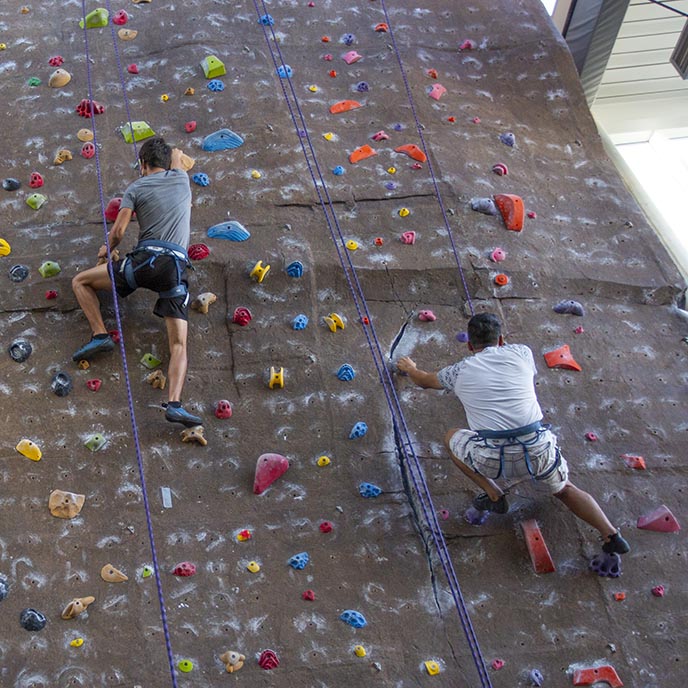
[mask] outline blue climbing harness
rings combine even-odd
[[[185,269],[192,267],[185,249],[180,245],[170,242],[158,240],[145,240],[138,243],[132,252],[126,258],[122,268],[124,277],[129,287],[134,290],[138,288],[135,277],[136,271],[145,266],[153,267],[156,258],[162,255],[174,258],[177,274],[177,285],[171,289],[157,293],[160,299],[166,299],[181,297],[185,297],[188,293],[187,285],[182,281],[182,274]],[[135,266],[132,264],[131,255],[141,252],[150,255],[145,261]]]
[[[556,470],[561,462],[561,454],[558,445],[556,449],[555,460],[552,466],[542,473],[536,476],[531,466],[528,448],[539,442],[541,435],[549,430],[551,425],[537,421],[526,426],[507,430],[477,430],[471,441],[480,442],[482,446],[491,449],[499,449],[499,470],[494,479],[498,479],[503,474],[505,448],[517,445],[522,446],[525,463],[528,473],[534,480],[544,480]],[[505,440],[505,442],[497,444],[491,443],[487,440]],[[528,440],[520,439],[532,435]]]

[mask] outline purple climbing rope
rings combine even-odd
[[[143,462],[134,407],[132,390],[128,367],[118,299],[115,287],[105,210],[105,201],[96,125],[88,37],[88,30],[86,26],[86,13],[85,0],[81,0],[85,51],[86,74],[95,152],[95,163],[105,245],[107,249],[108,267],[112,290],[116,323],[120,336],[119,344],[122,361],[128,406],[144,506],[151,552],[167,655],[173,688],[177,688],[177,682],[166,611],[156,550],[150,509],[143,466]],[[120,66],[120,77],[123,94],[127,105],[127,114],[130,114],[126,94],[126,88]],[[113,42],[118,63],[119,59],[117,45],[113,35]]]
[[[467,639],[483,688],[491,688],[491,681],[480,650],[442,532],[423,471],[413,446],[400,402],[368,309],[366,299],[357,276],[356,270],[345,248],[345,241],[319,164],[299,101],[290,79],[280,79],[281,87],[291,118],[300,141],[301,147],[332,238],[360,319],[364,324],[363,330],[370,349],[387,402],[394,419],[395,433],[404,435],[406,439],[400,443],[401,453],[409,469],[409,474],[437,550],[437,554],[449,585],[463,629]],[[286,64],[274,31],[269,22],[261,22],[265,39],[276,71],[281,67],[286,72]],[[259,20],[262,16],[257,0],[253,1]],[[288,82],[294,104],[292,105],[284,82]],[[261,0],[264,13],[268,14],[265,2]],[[268,26],[272,34],[272,42],[268,34]],[[298,124],[295,108],[302,126]],[[308,144],[310,159],[304,140]]]

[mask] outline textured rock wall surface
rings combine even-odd
[[[142,577],[152,558],[121,355],[103,356],[81,371],[70,360],[89,332],[70,290],[72,275],[93,264],[104,235],[101,208],[135,177],[135,153],[118,132],[131,114],[186,151],[211,184],[193,187],[192,242],[207,244],[211,254],[194,265],[192,296],[209,290],[218,296],[207,315],[191,312],[186,405],[203,417],[208,446],[185,444],[163,415],[164,393],[146,384],[141,357],[150,352],[168,364],[163,324],[151,314],[154,295],[140,292],[120,302],[128,369],[174,664],[190,659],[194,670],[175,673],[178,685],[333,686],[522,686],[536,667],[550,687],[571,685],[574,669],[612,664],[627,687],[680,686],[685,675],[686,539],[682,534],[635,530],[636,518],[665,503],[680,521],[686,506],[686,321],[679,307],[682,279],[605,156],[567,52],[537,0],[459,3],[305,0],[275,3],[152,0],[101,6],[130,15],[126,26],[79,30],[82,2],[4,0],[0,9],[4,144],[0,175],[22,181],[19,190],[0,191],[1,235],[12,248],[0,261],[0,334],[4,349],[21,337],[34,347],[25,363],[2,358],[0,387],[5,435],[1,468],[0,569],[8,584],[0,636],[0,685],[21,688],[172,685],[154,575]],[[387,379],[368,343],[377,341],[385,360],[412,354],[423,368],[436,369],[467,354],[454,335],[463,329],[472,309],[497,311],[511,340],[531,345],[539,365],[538,390],[546,418],[560,435],[574,482],[594,493],[633,545],[620,579],[598,578],[586,568],[599,547],[595,533],[553,502],[516,494],[510,514],[474,528],[462,520],[473,491],[458,476],[441,444],[445,431],[465,421],[451,396],[415,390],[407,379],[394,378],[411,439],[395,434],[382,380]],[[442,526],[489,677],[480,679],[455,609],[401,443],[423,468]],[[471,211],[471,198],[517,193],[531,213],[522,232],[507,231],[501,218]],[[526,518],[537,518],[558,570],[549,576],[534,574],[519,525]],[[261,496],[252,494],[255,461],[264,451],[284,454],[292,467]],[[54,488],[85,494],[84,510],[73,520],[55,519],[46,508]],[[227,127],[245,139],[237,149],[207,153],[200,147],[205,135]],[[233,218],[252,233],[244,243],[207,237],[207,228]],[[582,371],[547,369],[542,354],[568,343]],[[199,63],[211,53],[225,62],[224,91],[210,91]],[[19,613],[29,606],[45,613],[48,625],[35,634],[19,627]],[[32,171],[43,175],[46,203],[36,211],[26,204]],[[59,613],[73,597],[96,596],[85,615],[62,621]],[[246,665],[230,677],[218,657],[229,648],[246,654]],[[94,99],[106,107],[92,122],[74,110],[89,95],[89,74]],[[73,78],[61,89],[47,85],[56,54]],[[73,392],[62,398],[51,393],[50,380],[60,370],[72,376]],[[95,128],[97,157],[84,159],[77,131]],[[286,368],[286,387],[268,390],[263,375],[271,365]],[[44,457],[35,464],[14,450],[23,437],[39,445]],[[565,298],[583,303],[585,316],[556,314],[552,307]],[[105,583],[98,573],[108,562],[129,576],[122,584]],[[430,160],[419,164],[394,148],[408,143],[423,147]],[[355,630],[338,618],[350,608],[366,615],[367,627]],[[269,647],[281,658],[277,670],[263,671],[256,658]],[[346,329],[331,333],[321,319],[334,311],[347,319]],[[244,328],[231,322],[236,307],[250,308],[254,319]],[[215,403],[224,398],[234,405],[231,419],[215,419]],[[272,267],[262,284],[248,277],[258,259]],[[196,564],[196,575],[180,579],[171,570],[182,560]],[[648,470],[631,470],[619,455],[644,455]],[[59,261],[61,273],[44,279],[37,270],[45,260]],[[307,551],[311,562],[301,571],[287,566],[290,556]],[[377,155],[350,164],[349,154],[366,143]],[[329,106],[350,98],[363,107],[332,115]],[[29,267],[28,279],[14,283],[8,273],[17,263]],[[358,495],[361,481],[383,488],[374,500]],[[344,362],[356,369],[353,381],[340,381],[335,373]],[[349,440],[350,429],[361,420],[370,428],[365,438]],[[97,453],[83,445],[96,432],[107,440]],[[112,298],[102,297],[109,327],[116,328]],[[284,271],[295,260],[305,267],[300,279]],[[291,328],[297,314],[309,316],[306,330]],[[61,148],[70,149],[74,159],[52,164]],[[172,508],[163,508],[161,486],[171,489]],[[289,82],[275,72],[286,63],[294,71]],[[496,246],[507,252],[503,263],[489,260]],[[447,90],[437,101],[428,94],[436,83]],[[441,674],[429,677],[425,661],[437,662]],[[120,27],[139,33],[129,41],[116,35]],[[362,57],[348,65],[341,57],[353,49]],[[433,310],[436,321],[418,320],[423,309]],[[97,393],[86,388],[89,379],[103,380]],[[506,177],[491,171],[497,162],[508,166]],[[414,245],[399,240],[408,230],[416,233]],[[509,276],[508,286],[495,286],[497,273]],[[132,246],[138,227],[131,225],[125,244]],[[499,139],[513,132],[514,147]]]

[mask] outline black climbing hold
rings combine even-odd
[[[28,359],[32,352],[32,346],[27,340],[19,339],[11,343],[8,349],[9,354],[12,359],[17,362],[23,362]]]
[[[29,273],[29,269],[26,265],[16,264],[11,267],[9,271],[9,276],[11,281],[18,283],[24,281],[28,277]]]
[[[42,630],[46,624],[46,618],[42,613],[32,608],[25,608],[20,614],[20,624],[25,630],[35,632]]]
[[[8,586],[6,577],[0,573],[0,601],[4,600],[8,594]]]
[[[2,183],[2,188],[8,191],[13,191],[19,189],[21,185],[20,181],[14,178],[5,178]]]
[[[51,387],[52,391],[59,397],[64,397],[68,395],[72,389],[72,381],[69,375],[63,372],[59,372],[52,378]]]

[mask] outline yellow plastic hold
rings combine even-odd
[[[430,660],[424,662],[425,667],[429,675],[436,675],[440,673],[440,667],[438,663],[434,661]]]
[[[161,101],[163,102],[167,102],[169,99],[169,95],[167,94],[162,94],[161,97]]]
[[[357,657],[365,657],[367,653],[366,652],[365,648],[361,645],[356,645],[354,648],[354,652]]]
[[[397,170],[395,167],[392,166],[388,168],[387,171],[390,174],[395,174]]]
[[[331,459],[327,456],[322,455],[324,456],[320,456],[317,460],[317,465],[320,467],[325,467],[331,464]]]
[[[264,266],[260,259],[254,266],[250,273],[250,277],[254,278],[257,282],[261,283],[269,271],[270,269],[270,264]]]
[[[309,91],[312,92],[316,92],[318,91],[318,87],[315,85],[310,85],[308,88]]]
[[[251,173],[251,177],[254,179],[260,179],[262,176],[261,172],[260,172],[257,170],[253,170]]]
[[[359,245],[356,241],[352,240],[350,240],[346,242],[346,248],[351,251],[354,251],[358,249]]]
[[[248,563],[247,567],[248,571],[253,572],[251,573],[256,573],[260,571],[260,566],[256,561],[252,561]]]
[[[276,387],[283,388],[284,386],[284,367],[279,367],[271,366],[269,370],[268,385],[269,388],[272,389]]]
[[[331,132],[327,132],[323,134],[323,138],[328,141],[332,141],[334,138],[335,134]]]
[[[195,90],[193,87],[189,87],[185,90],[184,95],[187,96],[192,96],[195,94]]]
[[[410,210],[409,209],[404,207],[399,210],[398,213],[400,217],[406,217],[410,214]]]
[[[11,248],[8,242],[4,239],[0,238],[0,256],[6,256],[10,254],[11,252]]]
[[[22,439],[16,446],[16,450],[25,457],[38,462],[42,457],[42,453],[39,447],[35,443],[28,439]]]
[[[84,643],[84,639],[82,638],[77,638],[71,641],[70,642],[70,646],[75,647],[81,647]]]
[[[226,69],[224,63],[217,57],[213,55],[209,55],[202,60],[201,65],[203,69],[205,77],[208,79],[213,79],[222,76],[226,74]]]
[[[87,370],[90,368],[90,364],[88,360],[84,359],[83,359],[79,361],[77,365],[80,370]]]
[[[339,329],[345,329],[345,322],[343,318],[336,313],[332,313],[324,317],[324,321],[332,332],[336,332],[338,328]]]
[[[4,43],[0,43],[0,52],[1,50],[5,50],[7,49],[7,45]]]

